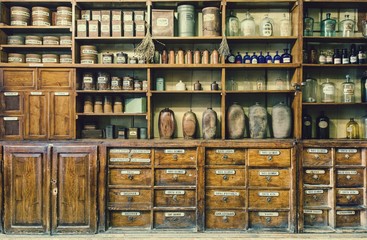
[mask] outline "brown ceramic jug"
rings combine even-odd
[[[175,127],[175,123],[174,112],[168,108],[164,108],[166,109],[161,110],[159,114],[158,126],[159,128],[159,134],[161,139],[172,139],[174,135]]]

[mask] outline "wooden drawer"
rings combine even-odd
[[[191,229],[196,227],[196,212],[194,211],[157,211],[158,212],[154,212],[154,228],[157,229]]]
[[[224,149],[220,148],[218,149],[207,149],[206,152],[205,157],[206,161],[206,165],[245,165],[246,159],[246,150],[244,149]]]
[[[180,190],[167,189],[163,190],[155,190],[154,199],[155,204],[153,205],[156,207],[195,207],[196,205],[196,190]]]
[[[168,186],[175,185],[173,186],[184,185],[196,185],[196,169],[156,169],[155,174],[155,185],[162,186]]]
[[[0,93],[0,114],[23,114],[23,93],[21,92],[4,92]]]
[[[19,90],[32,89],[36,89],[36,70],[31,68],[6,68],[1,70],[0,71],[0,87],[2,87],[4,91],[5,90]]]
[[[22,140],[23,138],[23,117],[5,116],[4,117],[0,117],[0,138],[4,140]]]
[[[197,153],[195,148],[191,148],[189,149],[155,149],[155,165],[192,165],[196,166],[197,156],[196,158]]]
[[[363,193],[363,189],[354,188],[352,189],[337,189],[336,194],[336,204],[339,205],[362,205],[363,203],[364,194]]]
[[[288,169],[250,169],[249,172],[249,185],[253,187],[289,187],[291,182],[290,178],[290,174]]]
[[[109,164],[118,165],[150,165],[151,163],[151,150],[149,149],[137,149],[117,148],[113,148],[109,150]]]
[[[234,208],[244,208],[246,204],[246,192],[245,190],[231,189],[227,189],[223,190],[219,189],[209,189],[211,190],[206,190],[206,207],[209,208],[217,208],[221,209]]]
[[[111,211],[110,214],[110,227],[115,228],[127,228],[131,229],[136,228],[143,228],[150,229],[151,223],[151,215],[150,211]]]
[[[135,209],[150,209],[151,207],[151,190],[143,189],[109,189],[109,197],[108,202],[109,200],[109,206],[114,207],[126,208]]]
[[[109,180],[110,185],[121,185],[125,186],[134,185],[134,186],[138,185],[147,186],[151,185],[151,180],[152,176],[151,171],[150,169],[110,169]]]
[[[338,148],[336,151],[335,157],[336,159],[336,165],[360,165],[362,164],[361,149],[353,148]]]
[[[325,207],[330,205],[329,202],[329,195],[330,193],[328,189],[312,189],[307,190],[304,190],[304,194],[303,198],[304,202],[304,207]]]
[[[361,225],[361,211],[359,210],[337,210],[336,213],[336,227],[360,227]]]
[[[330,169],[304,169],[303,172],[303,182],[304,184],[315,185],[330,185],[331,171]]]
[[[314,210],[304,209],[304,227],[325,227],[329,226],[329,211],[327,210],[317,210],[319,209]]]
[[[73,69],[68,69],[56,68],[54,69],[39,69],[38,73],[39,88],[41,89],[64,90],[69,89],[67,90],[72,90],[73,88],[73,84],[75,76],[75,70]]]
[[[249,155],[249,166],[270,167],[289,167],[290,165],[291,153],[290,149],[272,149],[266,150],[268,149],[249,149],[248,152],[249,152],[248,157]]]
[[[288,212],[250,212],[249,215],[249,228],[254,229],[258,229],[260,230],[268,228],[277,229],[281,228],[283,229],[288,228],[289,224],[289,220]]]
[[[364,183],[364,169],[339,169],[337,170],[336,171],[336,183],[337,187],[362,187]]]
[[[246,217],[246,212],[243,210],[235,210],[229,209],[224,211],[218,210],[207,210],[206,213],[206,221],[205,226],[206,224],[206,229],[211,230],[245,230],[247,222]]]
[[[287,190],[249,190],[249,208],[255,209],[265,209],[284,208],[289,208],[289,191]]]
[[[331,166],[332,164],[332,160],[331,149],[329,148],[306,148],[302,150],[303,154],[303,165],[306,166]]]
[[[217,169],[209,168],[207,169],[206,170],[206,185],[209,186],[245,186],[246,183],[245,178],[245,169],[243,168],[231,168],[221,169],[223,168]]]

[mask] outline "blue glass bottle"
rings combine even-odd
[[[238,53],[235,58],[235,63],[238,63],[236,64],[241,63],[242,63],[242,57],[240,53],[238,51]]]
[[[243,58],[243,63],[248,64],[252,63],[251,62],[251,58],[249,54],[248,53],[247,51],[245,55]]]
[[[227,57],[226,59],[226,63],[235,63],[235,57],[233,53],[232,52],[231,50],[230,53]]]
[[[278,53],[278,51],[276,51],[276,54],[273,59],[273,63],[279,64],[280,62],[281,64],[281,57]]]
[[[258,57],[258,63],[266,63],[265,55],[264,57],[261,50],[260,53]]]
[[[265,62],[268,63],[272,63],[273,61],[273,60],[270,54],[269,53],[268,51],[267,54],[265,57]]]
[[[257,64],[258,62],[258,58],[255,51],[254,53],[253,51],[253,55],[251,57],[251,64]]]
[[[281,57],[281,63],[292,63],[292,58],[291,54],[288,53],[288,49],[284,49],[284,52]]]

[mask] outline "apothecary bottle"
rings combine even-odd
[[[366,39],[367,35],[367,15],[366,18],[364,20],[363,19],[361,23],[362,27],[362,34]]]
[[[365,115],[361,117],[362,131],[361,137],[365,139],[367,139],[367,112]]]
[[[358,64],[365,64],[366,62],[366,53],[363,46],[361,45],[359,46],[358,55]]]
[[[272,126],[273,134],[274,138],[286,138],[290,137],[292,124],[292,118],[291,111],[290,107],[285,104],[284,102],[280,102],[274,106],[273,105],[271,117],[272,115]]]
[[[269,53],[268,51],[267,54],[265,57],[266,64],[267,63],[272,63],[273,62],[273,58],[272,57]]]
[[[349,56],[347,52],[347,49],[343,48],[345,49],[342,49],[341,60],[342,64],[347,64],[351,63],[349,61]]]
[[[302,84],[304,86],[302,92],[302,96],[303,102],[316,102],[317,98],[317,83],[316,79],[308,77]]]
[[[312,118],[305,110],[302,116],[302,138],[305,139],[311,139],[312,137]]]
[[[258,58],[258,63],[263,64],[261,63],[266,63],[266,60],[262,53],[262,51],[260,51]]]
[[[280,36],[291,36],[292,32],[291,22],[288,14],[288,17],[287,14],[283,14],[283,18],[280,21]]]
[[[240,53],[241,52],[238,52],[235,58],[235,63],[242,63],[242,57]]]
[[[303,35],[306,36],[313,36],[314,20],[313,18],[308,16],[308,12],[303,13],[305,14],[304,17],[303,22],[304,20],[303,25]]]
[[[333,64],[333,52],[331,50],[327,50],[326,55],[326,64]]]
[[[230,11],[230,15],[226,18],[226,36],[239,36],[240,30],[240,26],[239,19],[235,16],[233,11]]]
[[[253,55],[251,57],[251,64],[257,64],[258,62],[258,58],[255,51],[254,53],[253,51]]]
[[[235,63],[235,56],[230,50],[230,54],[226,57],[226,63]]]
[[[260,35],[268,37],[273,35],[273,20],[266,15],[265,16],[262,20],[260,26]]]
[[[245,17],[241,22],[241,31],[243,36],[255,36],[256,34],[256,25],[254,19],[248,11],[247,10]]]
[[[353,37],[354,35],[354,29],[355,23],[351,18],[350,20],[349,14],[346,14],[344,20],[342,20],[339,24],[339,31],[343,32],[342,33],[342,37]]]
[[[363,102],[367,102],[367,69],[363,74],[361,80],[361,101]]]
[[[325,82],[321,84],[321,102],[326,103],[331,103],[335,102],[335,87],[334,83],[328,81],[330,80],[327,77],[326,82]]]
[[[346,128],[346,138],[349,139],[358,139],[359,137],[359,127],[358,123],[353,119],[355,118],[350,118],[350,121],[347,123]]]
[[[342,63],[341,56],[339,52],[339,49],[334,49],[333,60],[333,64],[340,64]]]
[[[352,64],[358,64],[358,54],[356,49],[356,45],[354,44],[352,44],[351,47],[349,58],[349,63]]]
[[[348,75],[346,75],[346,81],[342,83],[343,95],[342,102],[347,103],[354,103],[355,101],[355,85],[352,81],[351,83],[350,76]]]
[[[326,14],[326,18],[321,21],[321,27],[320,25],[321,32],[321,36],[330,37],[334,37],[336,33],[336,20],[330,18],[331,15],[332,14],[328,13]]]
[[[252,63],[251,62],[251,56],[247,53],[249,52],[246,52],[244,57],[243,58],[243,63],[248,64]]]
[[[284,52],[281,57],[281,63],[291,63],[292,61],[292,57],[290,53],[288,53],[289,49],[284,49]]]
[[[318,60],[319,64],[325,64],[326,62],[326,56],[325,52],[321,50],[319,55],[319,59]]]
[[[322,111],[316,120],[316,138],[319,139],[329,139],[329,118],[325,115],[326,114]]]
[[[278,53],[278,51],[276,51],[276,53],[273,59],[273,63],[277,64],[281,63],[281,57]]]

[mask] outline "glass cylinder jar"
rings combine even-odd
[[[256,34],[256,25],[254,19],[250,14],[251,13],[247,12],[245,17],[241,22],[241,31],[243,36],[255,36]]]
[[[316,102],[317,96],[317,80],[312,78],[309,78],[309,77],[301,84],[304,86],[302,92],[302,98],[303,102]]]
[[[240,29],[240,25],[239,20],[234,14],[233,11],[230,11],[230,15],[226,18],[226,36],[239,36]]]
[[[359,137],[359,127],[358,123],[353,119],[355,118],[350,118],[350,121],[347,123],[346,128],[346,138],[349,139],[358,139]]]
[[[327,103],[331,103],[335,102],[335,87],[334,83],[329,82],[329,80],[327,77],[326,82],[322,83],[321,88],[321,102]]]

